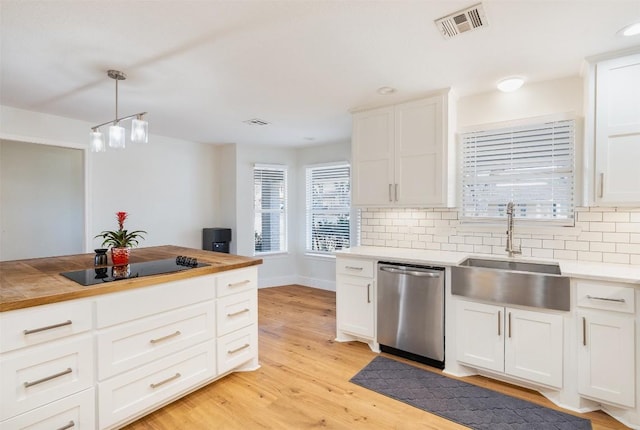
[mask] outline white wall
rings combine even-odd
[[[215,211],[217,190],[214,172],[216,150],[213,146],[159,136],[151,134],[148,145],[128,145],[127,149],[121,151],[109,150],[105,153],[91,154],[87,150],[90,123],[2,106],[0,110],[0,139],[5,139],[78,148],[83,148],[87,162],[85,166],[86,182],[86,211],[85,251],[89,252],[101,243],[94,236],[103,230],[117,228],[115,213],[120,210],[131,213],[126,225],[130,229],[142,229],[148,232],[147,238],[140,246],[147,246],[171,244],[197,248],[201,248],[201,229],[217,223]],[[152,120],[149,128],[153,130]]]
[[[579,116],[583,116],[583,79],[579,77],[569,77],[567,78],[527,84],[517,91],[509,93],[504,93],[497,90],[461,98],[457,102],[457,126],[458,130],[464,127],[481,124],[500,122],[567,112],[572,112]]]
[[[218,223],[207,227],[215,227],[228,228],[232,229],[232,239],[230,245],[230,253],[237,254],[237,248],[238,238],[236,209],[237,191],[236,164],[236,144],[228,144],[216,147],[216,160],[215,171],[217,188],[216,211]]]
[[[78,149],[11,141],[0,141],[0,260],[4,261],[55,255],[76,254],[84,251],[84,186],[83,151]]]
[[[253,256],[254,250],[254,193],[253,168],[255,163],[278,164],[285,165],[288,169],[287,183],[288,189],[287,227],[288,252],[282,254],[262,256],[263,260],[263,265],[259,267],[259,287],[291,284],[296,283],[297,279],[295,238],[296,236],[298,219],[305,214],[297,213],[296,177],[294,173],[296,168],[295,151],[288,148],[242,145],[236,147],[236,234],[236,250],[239,255]]]
[[[305,255],[305,222],[306,218],[305,195],[305,169],[307,165],[350,160],[350,144],[347,142],[338,144],[320,145],[301,148],[288,148],[230,144],[217,146],[217,181],[220,185],[219,218],[221,227],[233,228],[233,239],[231,245],[231,252],[241,255],[254,256],[254,195],[253,168],[256,163],[285,165],[288,169],[287,252],[273,255],[262,255],[263,265],[259,267],[259,287],[266,287],[290,284],[299,284],[331,290],[335,290],[335,258]]]

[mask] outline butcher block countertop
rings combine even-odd
[[[199,262],[209,262],[210,266],[195,268],[178,272],[127,279],[90,286],[83,286],[61,275],[62,272],[90,269],[94,268],[94,254],[85,254],[0,262],[0,312],[19,309],[137,288],[183,279],[262,264],[261,259],[168,245],[153,247],[132,249],[129,263],[137,263],[172,258],[182,255],[197,258]]]

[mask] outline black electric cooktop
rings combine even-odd
[[[102,266],[84,270],[60,273],[62,275],[82,285],[87,286],[127,279],[162,274],[172,273],[187,270],[194,268],[210,266],[208,263],[200,263],[196,259],[182,256],[178,256],[177,258],[173,259],[156,260],[147,262],[133,263],[123,266]]]

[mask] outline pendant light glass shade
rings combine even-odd
[[[118,125],[112,125],[109,129],[109,146],[116,149],[125,149],[125,129]]]
[[[111,69],[107,71],[107,76],[115,81],[115,119],[103,123],[95,126],[91,127],[90,142],[89,142],[91,152],[106,152],[106,147],[104,138],[101,132],[99,131],[101,127],[111,124],[109,131],[109,147],[117,149],[125,149],[125,137],[126,133],[124,128],[120,126],[120,122],[130,120],[132,120],[130,137],[132,143],[148,143],[148,122],[142,118],[148,112],[140,112],[136,114],[120,117],[118,114],[118,82],[127,79],[126,75],[120,71]]]
[[[132,120],[131,129],[131,143],[148,143],[148,122],[144,120],[140,117]]]
[[[104,135],[100,132],[96,130],[90,132],[90,148],[91,152],[105,152],[106,148],[103,136]]]

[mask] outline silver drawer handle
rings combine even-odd
[[[151,382],[150,387],[154,389],[165,384],[181,377],[181,375],[180,373],[176,373],[175,375],[157,383],[152,383]]]
[[[74,421],[70,421],[69,423],[55,430],[66,430],[71,428],[75,426],[75,425]]]
[[[171,338],[177,336],[181,334],[181,333],[179,330],[174,333],[158,338],[150,340],[150,343],[154,344]]]
[[[30,382],[29,381],[25,382],[24,383],[24,387],[26,388],[34,386],[39,384],[59,377],[73,372],[71,368],[67,368],[67,369],[61,372]]]
[[[250,283],[252,281],[248,280],[245,280],[240,282],[234,283],[230,283],[229,282],[228,287],[235,287],[245,285]]]
[[[345,266],[345,269],[352,270],[362,271],[363,269],[363,267],[347,266]]]
[[[249,312],[250,310],[249,308],[245,308],[241,310],[236,312],[231,313],[227,313],[228,318],[229,317],[232,317],[245,313]]]
[[[35,333],[48,330],[65,326],[73,324],[72,323],[71,319],[61,323],[55,324],[48,326],[43,327],[34,329],[26,329],[22,332],[26,335]]]
[[[610,298],[600,297],[588,295],[586,297],[589,299],[606,301],[622,303],[624,303],[627,301],[623,298]]]
[[[233,354],[245,349],[251,346],[249,345],[251,344],[245,343],[244,345],[238,348],[232,350],[228,350],[228,354]]]

